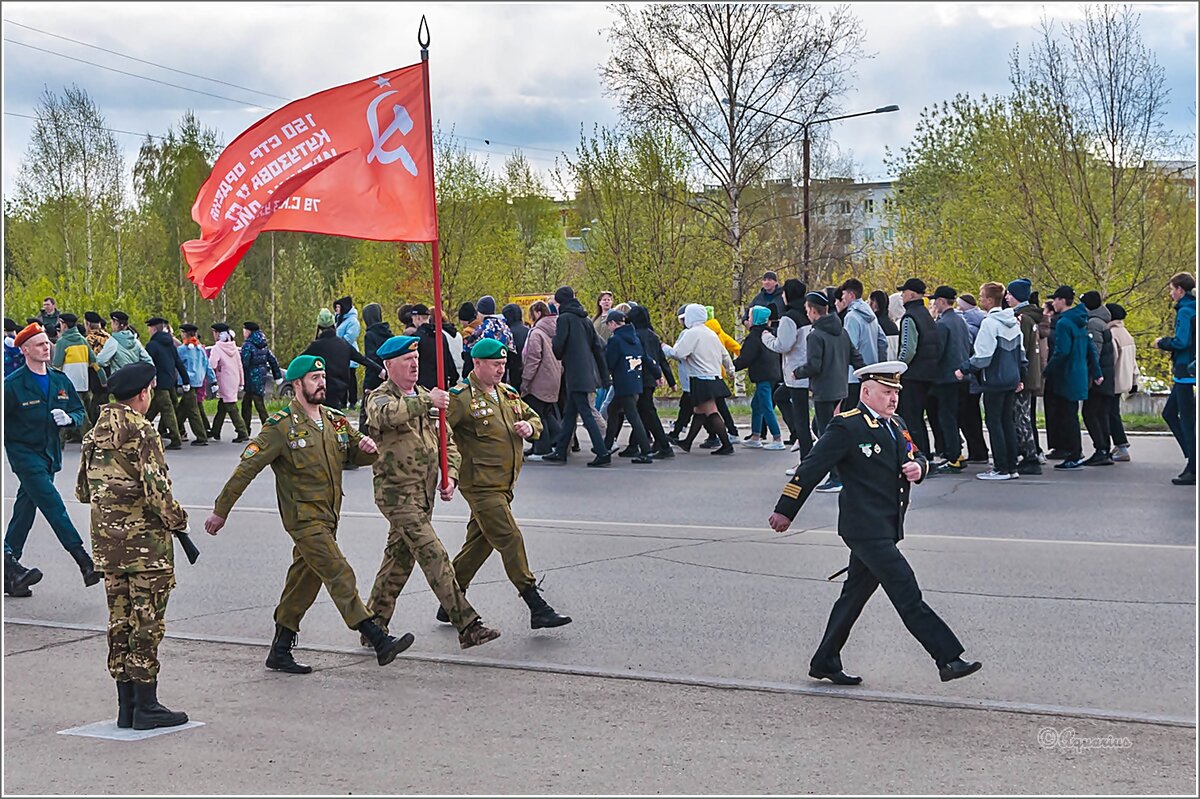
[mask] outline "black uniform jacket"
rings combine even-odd
[[[906,425],[898,415],[891,418],[902,432],[895,441],[883,421],[875,419],[861,403],[857,408],[836,415],[785,488],[775,508],[776,512],[793,519],[812,492],[833,466],[837,466],[844,489],[839,494],[839,535],[848,540],[890,539],[898,541],[903,538],[903,523],[910,496],[910,483],[901,471],[902,464],[911,460],[921,466],[921,480],[928,474],[927,458],[908,438]]]

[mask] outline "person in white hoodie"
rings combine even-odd
[[[1106,308],[1110,311],[1111,319],[1108,326],[1112,336],[1115,353],[1114,400],[1110,405],[1110,428],[1113,446],[1112,459],[1118,462],[1127,462],[1131,460],[1129,453],[1129,442],[1123,426],[1120,407],[1121,395],[1138,392],[1141,381],[1140,371],[1136,359],[1136,347],[1134,339],[1125,327],[1126,309],[1117,303],[1107,303]]]
[[[1023,388],[1027,363],[1020,326],[1011,308],[1003,308],[1005,288],[1002,284],[990,282],[980,287],[979,307],[988,313],[981,324],[973,346],[974,353],[955,374],[960,381],[968,373],[977,374],[982,389],[985,420],[992,449],[993,469],[976,475],[980,480],[1004,480],[1017,479],[1017,462],[1018,446],[1015,414],[1016,396]]]
[[[684,330],[673,346],[663,346],[664,355],[685,364],[689,375],[689,391],[693,404],[693,418],[687,437],[677,445],[684,451],[690,452],[692,444],[701,427],[720,440],[721,447],[710,451],[711,455],[731,455],[734,451],[725,425],[717,408],[717,399],[730,397],[729,388],[721,377],[722,367],[731,375],[735,373],[732,360],[716,333],[705,325],[708,318],[706,309],[700,304],[687,304],[684,309]]]
[[[846,304],[846,311],[842,320],[844,328],[850,337],[852,344],[862,357],[865,365],[870,365],[887,360],[888,343],[874,312],[862,298],[864,291],[864,285],[857,278],[849,278],[841,284],[842,302]],[[856,408],[859,400],[860,378],[855,375],[855,368],[850,366],[848,378],[848,395],[842,406],[846,410]]]

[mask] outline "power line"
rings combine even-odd
[[[136,57],[100,46],[81,41],[68,37],[43,30],[7,19],[3,20],[9,24],[55,38],[98,50],[147,65],[212,82],[290,102],[288,98],[221,80],[194,73],[181,70]]]
[[[106,66],[75,57],[8,38],[4,38],[4,41],[102,69],[156,83],[236,103],[242,105],[269,111],[273,110],[257,104],[188,87]]]
[[[105,127],[98,125],[88,125],[92,128],[111,132],[138,136],[139,137],[148,137],[165,141],[165,137],[152,134]],[[3,111],[4,115],[12,116],[37,121],[39,117],[31,115],[8,111]]]

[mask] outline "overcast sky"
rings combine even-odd
[[[556,152],[576,146],[581,128],[617,123],[615,103],[604,95],[597,69],[609,54],[605,30],[613,18],[603,3],[483,4],[391,3],[52,3],[6,2],[3,7],[3,191],[11,192],[33,122],[13,114],[32,115],[39,93],[76,83],[97,102],[111,129],[162,134],[189,108],[227,142],[282,102],[420,60],[415,31],[422,12],[427,14],[432,31],[431,76],[433,115],[498,166],[517,144],[537,167],[550,168]],[[886,179],[885,147],[896,151],[909,141],[922,108],[965,92],[976,96],[1006,91],[1008,58],[1015,46],[1029,47],[1043,13],[1062,20],[1080,17],[1078,4],[851,3],[866,28],[866,50],[875,56],[861,64],[854,90],[842,105],[847,112],[898,103],[901,112],[835,123],[838,145],[850,151],[869,179]],[[1139,4],[1144,39],[1165,69],[1170,90],[1169,126],[1179,132],[1196,130],[1197,7],[1191,3]],[[222,99],[133,77],[69,59],[63,55],[228,98]],[[174,72],[45,34],[52,34],[242,88]],[[131,167],[142,135],[116,134]]]

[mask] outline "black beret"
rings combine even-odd
[[[211,330],[218,332],[228,332],[230,329],[227,323],[221,322],[214,322],[210,327]]]
[[[185,323],[180,326],[180,330],[186,332],[197,332],[199,328],[195,325],[190,323]]]
[[[120,368],[111,374],[108,379],[108,389],[114,398],[121,401],[127,400],[135,396],[150,385],[155,378],[157,371],[154,365],[139,361]]]
[[[252,332],[260,330],[259,325],[255,322],[251,321],[247,321],[243,323],[243,328]]]
[[[20,330],[20,328],[12,318],[4,317],[4,328],[5,332],[15,332]]]
[[[103,322],[103,318],[97,313],[93,311],[85,311],[84,318],[87,323],[98,324]]]
[[[111,311],[109,315],[110,319],[124,323],[128,323],[129,319],[128,315],[121,311]]]
[[[78,321],[78,317],[72,313],[67,312],[65,313],[61,313],[59,318],[62,323],[68,327],[75,326]]]
[[[145,323],[148,326],[164,325],[167,324],[167,320],[161,317],[156,316],[147,319]]]

